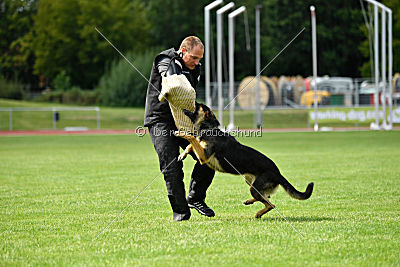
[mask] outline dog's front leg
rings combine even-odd
[[[204,148],[203,147],[195,137],[193,137],[188,140],[192,146],[192,148],[198,159],[201,165],[205,164],[208,160],[206,157]]]
[[[177,131],[176,130],[175,135],[185,139],[188,140],[191,146],[191,148],[194,152],[199,161],[202,165],[206,163],[207,162],[207,158],[206,158],[204,149],[196,138],[195,136],[186,134],[186,133],[181,131]]]
[[[190,143],[185,149],[178,157],[178,161],[180,161],[184,160],[187,156],[193,149],[192,150],[192,146]]]

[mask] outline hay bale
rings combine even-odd
[[[254,108],[255,106],[255,99],[257,84],[257,78],[253,76],[249,76],[245,78],[244,78],[240,84],[239,86],[237,99],[240,107],[245,109],[248,108]],[[260,101],[261,107],[265,107],[268,103],[269,99],[269,91],[266,84],[261,80],[260,85]]]
[[[277,87],[275,82],[271,79],[265,76],[262,76],[261,78],[267,86],[270,92],[272,92],[272,94],[270,94],[270,98],[268,104],[269,105],[280,105],[282,104],[281,97],[278,87]]]

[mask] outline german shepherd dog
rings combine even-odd
[[[227,133],[222,131],[218,128],[219,123],[212,111],[205,105],[196,102],[196,107],[194,113],[184,109],[184,114],[190,118],[194,125],[195,132],[196,136],[180,131],[175,132],[175,135],[184,138],[190,142],[182,154],[179,155],[178,160],[182,160],[186,158],[187,154],[193,151],[200,162],[217,171],[227,173],[244,176],[247,182],[250,186],[250,192],[253,198],[246,200],[244,204],[249,205],[257,201],[264,203],[265,207],[256,213],[256,218],[260,218],[266,213],[275,207],[268,199],[277,189],[280,184],[290,196],[296,199],[303,200],[307,199],[311,196],[313,189],[313,183],[309,183],[304,193],[297,191],[281,174],[279,170],[273,161],[261,153],[251,148],[241,144],[233,137]]]

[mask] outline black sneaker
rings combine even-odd
[[[208,217],[213,217],[215,216],[215,212],[210,208],[208,207],[204,201],[188,201],[188,204],[189,208],[193,208],[197,210],[201,215],[204,215]]]

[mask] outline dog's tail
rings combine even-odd
[[[281,185],[290,196],[296,199],[303,200],[304,200],[308,199],[311,195],[313,191],[313,189],[314,183],[309,183],[307,187],[305,192],[300,192],[293,187],[282,175],[282,181]]]

